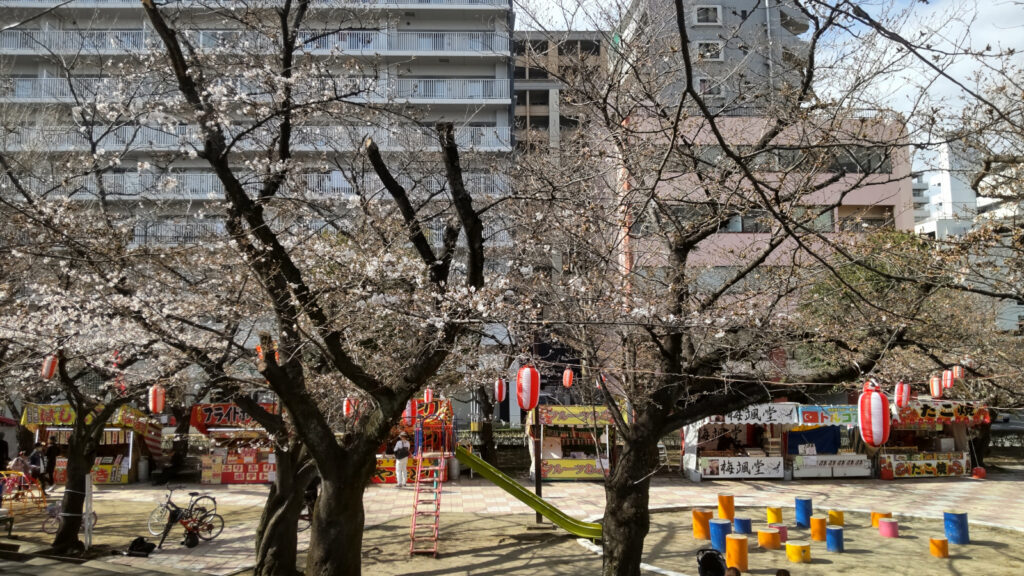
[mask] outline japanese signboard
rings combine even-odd
[[[896,419],[899,425],[967,423],[972,424],[990,423],[990,414],[986,407],[964,402],[936,400],[929,401],[923,400],[915,400],[898,409]]]
[[[21,424],[31,430],[39,426],[58,427],[70,427],[75,423],[76,415],[74,410],[69,404],[37,404],[27,403],[24,407],[22,414]],[[149,426],[151,419],[141,411],[131,406],[120,406],[110,419],[108,423],[109,426],[131,429],[143,434],[149,433]],[[91,422],[93,415],[89,415],[85,421]]]
[[[395,458],[382,458],[378,457],[374,475],[371,479],[372,482],[378,484],[393,484],[397,483],[397,479],[395,470],[396,462]],[[437,458],[424,458],[421,473],[421,479],[430,479],[432,473],[428,468],[432,467],[443,466],[444,460]],[[407,478],[411,481],[416,477],[416,461],[409,457],[407,467]],[[441,471],[443,481],[447,481],[447,468],[443,467]]]
[[[227,427],[232,428],[254,428],[259,426],[250,416],[234,403],[221,403],[219,404],[200,404],[193,406],[191,414],[191,425],[201,432],[205,434],[209,428]],[[261,407],[270,412],[276,412],[278,406],[268,403],[262,403]]]
[[[728,414],[721,420],[726,423],[747,424],[798,424],[798,403],[768,403],[751,405]]]
[[[541,460],[542,478],[549,480],[598,479],[603,479],[608,471],[608,461],[603,459],[599,461],[590,457],[590,459],[567,459]]]
[[[602,427],[613,424],[612,418],[606,406],[573,406],[539,405],[538,410],[540,423],[546,426],[581,427]]]
[[[879,457],[879,469],[884,473],[891,472],[893,478],[931,477],[964,475],[969,473],[969,456],[965,453],[955,453],[944,457],[939,457],[928,459],[923,459],[906,455],[894,454],[888,455],[884,454]]]
[[[810,405],[799,407],[799,417],[801,425],[839,425],[854,426],[858,425],[858,407],[855,405]]]
[[[783,478],[784,474],[783,458],[779,457],[702,457],[697,460],[702,478]]]

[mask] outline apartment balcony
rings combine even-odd
[[[373,78],[356,78],[328,79],[299,87],[300,94],[310,98],[323,98],[338,94],[351,94],[342,99],[354,101],[439,104],[446,103],[458,104],[462,103],[507,105],[510,101],[509,81],[505,79],[427,79],[401,78],[381,83]],[[76,77],[71,79],[63,78],[12,78],[0,84],[0,102],[21,103],[54,103],[91,100],[96,94],[108,94],[118,89],[116,79],[95,77]],[[234,92],[256,98],[266,95],[266,87],[237,80],[223,80]],[[154,84],[138,88],[138,96],[174,93],[176,87]]]
[[[22,182],[34,193],[83,200],[91,200],[97,197],[102,189],[107,201],[154,201],[158,202],[183,201],[223,200],[223,185],[214,173],[202,171],[184,171],[164,173],[132,172],[122,173],[111,172],[102,175],[102,188],[96,176],[80,178],[70,182],[53,183],[37,180],[30,180]],[[375,191],[383,186],[375,177],[367,176],[354,185],[339,172],[299,174],[284,186],[278,197],[322,201],[343,200],[354,197],[359,191]],[[501,174],[466,173],[463,178],[467,187],[474,195],[503,196],[510,192],[509,180]],[[443,178],[427,177],[414,181],[407,177],[398,177],[399,181],[413,197],[433,197],[447,185]],[[240,177],[246,190],[255,196],[262,184],[254,175],[242,173]],[[14,198],[12,187],[8,184],[3,195]]]
[[[409,10],[430,8],[467,10],[474,9],[509,10],[509,0],[311,0],[310,5],[315,9],[351,8]],[[69,8],[138,8],[140,3],[136,0],[75,0]],[[54,7],[65,3],[61,0],[11,0],[5,3],[5,7],[34,8],[41,9]],[[179,7],[193,6],[209,9],[211,3],[192,0],[178,0],[167,3]],[[260,1],[255,2],[237,3],[241,6],[246,7],[258,6]],[[231,4],[230,0],[222,0],[220,4],[226,6]]]
[[[304,43],[299,50],[314,55],[380,56],[415,56],[419,55],[472,56],[509,56],[509,40],[507,35],[494,32],[453,32],[449,31],[397,32],[365,30],[319,31],[309,30],[303,33]],[[108,55],[146,52],[160,49],[160,40],[154,31],[145,29],[99,30],[11,30],[0,32],[0,51],[9,55],[52,53],[70,55],[82,53]],[[266,38],[237,30],[186,30],[185,35],[200,50],[226,53],[247,52],[272,52],[276,46]]]
[[[114,153],[174,151],[183,152],[203,147],[202,131],[196,125],[179,125],[172,131],[143,126],[93,126],[91,136],[85,127],[57,125],[40,128],[24,128],[4,136],[0,144],[6,151],[71,152],[92,150],[91,143],[107,152]],[[294,127],[292,149],[298,152],[344,152],[359,149],[370,138],[384,151],[437,151],[440,147],[433,131],[404,128],[391,129],[373,126],[305,126]],[[506,152],[511,150],[510,129],[506,127],[460,127],[455,130],[456,141],[461,150]],[[268,149],[276,135],[272,132],[254,131],[235,143],[235,150],[256,151]],[[241,126],[232,128],[232,133],[239,134],[248,128]]]

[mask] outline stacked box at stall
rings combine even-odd
[[[191,415],[191,425],[211,439],[213,446],[211,453],[201,457],[201,482],[205,484],[258,484],[274,482],[276,472],[275,455],[267,434],[249,415],[236,405],[231,403],[200,404],[193,407]],[[276,404],[260,404],[267,412],[276,413],[278,409]]]

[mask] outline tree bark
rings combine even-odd
[[[603,526],[603,564],[602,575],[607,576],[639,576],[645,538],[650,529],[649,499],[650,476],[658,464],[657,437],[635,438],[624,447],[617,464],[605,484],[606,502]]]
[[[321,492],[316,504],[312,524],[312,530],[305,571],[305,576],[360,576],[361,570],[362,538],[365,519],[363,504],[363,492],[373,470],[367,464],[367,458],[354,457],[344,462],[335,463],[330,470],[326,470],[320,461]],[[345,464],[354,464],[353,468],[348,468]]]
[[[191,406],[172,405],[171,410],[176,422],[172,447],[172,457],[164,476],[165,480],[176,479],[183,475],[190,446],[189,434],[190,428],[190,418]]]
[[[296,441],[287,450],[276,447],[277,473],[268,495],[256,534],[255,551],[256,555],[255,576],[294,576],[299,573],[297,569],[297,523],[304,501],[304,491],[315,471],[311,464],[304,466],[310,460]]]
[[[484,460],[490,464],[496,465],[497,461],[497,453],[493,435],[494,405],[489,398],[487,387],[483,386],[479,386],[474,390],[476,400],[480,408],[481,414],[480,429],[479,434],[481,445],[481,455]]]
[[[81,548],[82,544],[79,540],[78,535],[82,525],[82,517],[85,499],[86,476],[91,470],[95,455],[95,443],[88,438],[89,432],[84,426],[80,427],[76,420],[69,442],[67,473],[67,478],[62,502],[63,520],[53,540],[52,549],[58,553],[66,553]]]

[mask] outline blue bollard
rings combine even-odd
[[[752,522],[750,518],[745,518],[735,517],[734,520],[733,532],[737,534],[752,534]]]
[[[826,532],[826,545],[827,551],[840,553],[844,552],[844,536],[843,527],[837,526],[828,526]]]
[[[810,518],[813,513],[812,501],[811,498],[795,498],[795,517],[797,527],[804,528],[810,528]]]
[[[952,544],[965,545],[970,543],[968,524],[966,512],[952,511],[944,511],[943,514],[945,533],[948,542]]]
[[[724,519],[712,519],[709,523],[711,542],[713,548],[723,554],[726,552],[726,536],[731,533],[731,521]]]

